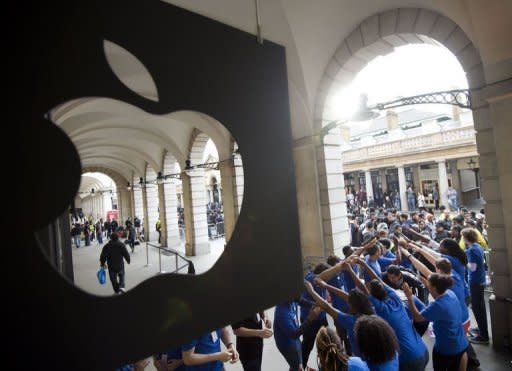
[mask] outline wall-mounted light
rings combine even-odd
[[[162,172],[158,172],[158,175],[156,180],[157,182],[157,184],[163,184],[164,182],[164,175],[163,177]]]
[[[127,185],[127,190],[130,191],[131,191],[132,188],[130,182],[128,182]]]

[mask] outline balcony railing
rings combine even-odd
[[[444,148],[454,147],[467,144],[468,145],[476,144],[475,131],[473,127],[458,128],[447,130],[431,134],[427,134],[373,145],[356,149],[350,149],[343,152],[342,157],[344,163],[356,162],[384,157],[395,156],[401,154],[409,154],[419,152],[424,152],[425,150],[434,149],[438,150]]]

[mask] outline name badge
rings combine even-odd
[[[211,333],[212,341],[215,342],[219,339],[218,338],[217,331],[214,331]]]

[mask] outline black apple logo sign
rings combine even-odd
[[[21,129],[15,162],[19,177],[19,206],[14,212],[12,232],[18,239],[6,252],[11,277],[23,277],[7,285],[6,294],[11,300],[11,323],[5,331],[14,337],[23,335],[19,349],[32,349],[25,359],[46,360],[56,369],[112,369],[198,336],[255,312],[298,295],[303,285],[288,96],[288,83],[284,48],[271,42],[258,44],[254,36],[157,0],[135,1],[113,0],[108,2],[92,0],[63,7],[55,3],[33,3],[27,12],[13,13],[11,18],[24,32],[13,33],[12,75],[17,78],[14,93],[21,93],[9,106],[15,113],[13,123]],[[244,202],[232,237],[224,253],[212,269],[200,276],[163,275],[146,280],[124,295],[99,298],[81,291],[51,266],[32,232],[45,227],[66,211],[78,188],[81,174],[80,157],[70,138],[44,115],[51,109],[83,97],[103,97],[127,103],[153,115],[163,115],[182,110],[202,112],[223,124],[239,144],[244,162]],[[139,85],[123,79],[122,70],[108,63],[103,52],[105,39],[143,63],[154,87],[138,91]]]

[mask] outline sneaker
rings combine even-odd
[[[470,328],[468,332],[468,334],[469,334],[473,337],[475,337],[479,335],[479,329],[477,328]]]
[[[120,288],[119,291],[119,293],[125,293],[126,292],[125,288]]]
[[[484,338],[480,335],[469,339],[470,342],[474,344],[489,344],[489,339]]]

